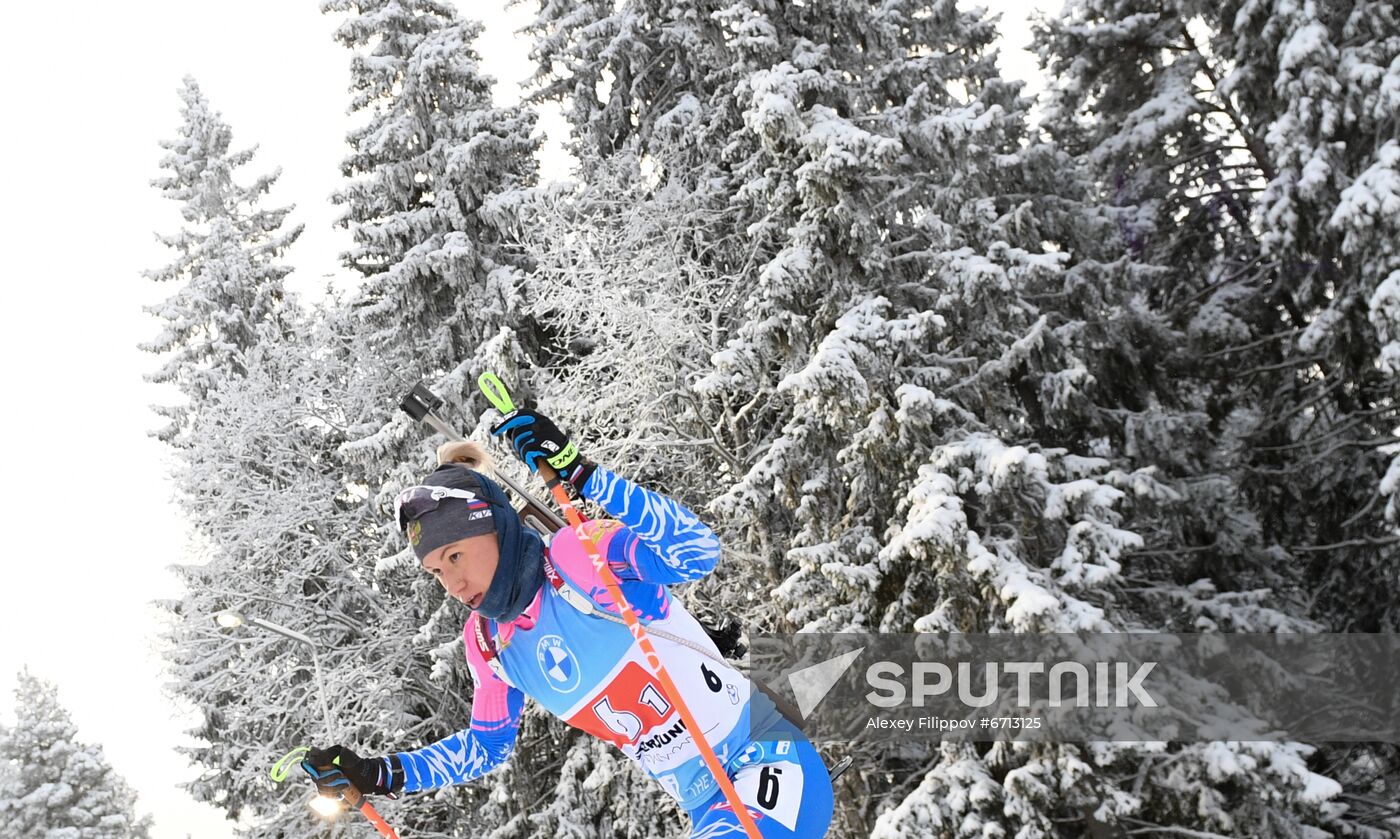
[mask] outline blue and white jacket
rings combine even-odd
[[[470,726],[417,751],[400,753],[406,793],[469,781],[503,763],[513,751],[525,698],[528,694],[561,720],[612,743],[636,762],[687,810],[713,796],[718,787],[703,761],[694,737],[650,670],[628,628],[567,603],[569,591],[585,593],[594,608],[619,613],[577,532],[568,527],[555,534],[547,549],[548,564],[567,586],[546,584],[520,618],[502,625],[472,616],[464,629],[468,662],[475,684]],[[644,623],[710,651],[713,657],[655,634],[649,635],[661,660],[722,764],[730,764],[746,750],[752,737],[780,720],[770,701],[751,689],[746,676],[722,661],[708,634],[669,592],[667,585],[695,580],[713,571],[721,551],[716,535],[683,505],[598,467],[582,491],[617,519],[585,522],[583,534],[607,560],[624,596]],[[477,624],[490,638],[474,638]]]

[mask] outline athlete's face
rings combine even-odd
[[[499,552],[496,535],[491,532],[470,537],[445,545],[427,555],[422,561],[423,568],[437,579],[449,595],[473,609],[479,606],[492,581],[499,562]]]

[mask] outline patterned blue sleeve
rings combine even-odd
[[[674,500],[643,488],[599,466],[595,470],[581,492],[584,497],[595,501],[626,527],[614,538],[609,553],[609,564],[615,567],[623,557],[629,567],[618,577],[662,584],[689,582],[703,577],[713,570],[720,556],[720,544],[714,532],[691,511]]]
[[[503,719],[487,722],[477,719],[475,704],[472,723],[470,727],[420,749],[398,754],[404,771],[403,792],[418,792],[466,782],[485,774],[506,761],[513,751],[523,708],[524,694],[513,688],[506,694],[507,712]]]

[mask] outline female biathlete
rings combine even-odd
[[[484,453],[471,443],[454,443],[439,449],[440,466],[419,485],[403,490],[396,502],[397,523],[422,565],[455,598],[473,610],[464,627],[466,655],[475,686],[469,727],[420,749],[364,759],[342,745],[310,751],[305,762],[322,792],[336,797],[348,783],[364,794],[412,793],[470,781],[503,763],[513,750],[527,694],[565,722],[613,744],[656,780],[691,817],[692,837],[744,836],[744,829],[705,764],[694,737],[652,673],[574,529],[561,529],[548,541],[521,523],[500,486],[473,467],[485,467]],[[670,498],[644,489],[576,454],[556,467],[562,480],[617,519],[586,522],[585,536],[608,562],[624,596],[642,621],[662,661],[764,837],[812,839],[826,835],[833,809],[831,777],[815,749],[744,675],[724,662],[708,635],[666,587],[710,574],[721,554],[717,537],[689,510]],[[568,440],[548,418],[532,410],[509,413],[491,432],[506,437],[530,469],[571,449]]]

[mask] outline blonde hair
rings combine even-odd
[[[467,441],[455,441],[442,444],[437,451],[437,458],[439,466],[450,463],[461,463],[474,470],[489,474],[492,470],[492,460],[483,446],[475,442]]]

